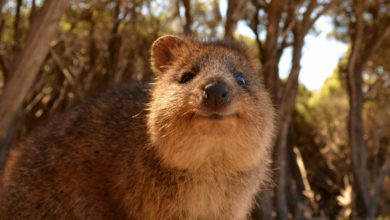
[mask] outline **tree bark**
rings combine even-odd
[[[272,202],[271,198],[270,193],[269,191],[264,191],[256,196],[256,202],[258,206],[253,209],[251,214],[252,220],[265,220],[272,219]]]
[[[32,24],[34,15],[35,15],[36,9],[36,0],[32,0],[31,5],[31,9],[29,17],[30,23],[31,24]]]
[[[289,210],[288,210],[286,193],[287,159],[288,133],[291,120],[292,112],[298,90],[298,79],[300,68],[300,60],[302,47],[298,46],[294,48],[294,54],[296,54],[293,58],[293,65],[287,83],[286,87],[283,93],[284,94],[282,98],[281,105],[278,112],[280,122],[278,128],[279,126],[279,134],[277,137],[277,146],[276,144],[277,159],[276,163],[279,170],[277,174],[277,182],[278,184],[276,194],[276,206],[279,218],[280,219],[288,219]],[[303,41],[302,44],[303,47]]]
[[[115,5],[113,19],[113,26],[111,32],[111,36],[108,44],[109,48],[109,70],[111,73],[110,75],[114,77],[108,81],[112,82],[111,83],[115,81],[115,77],[117,72],[117,65],[119,61],[118,58],[119,58],[119,54],[121,43],[121,38],[119,35],[119,27],[122,21],[119,17],[120,13],[120,8],[122,1],[120,0],[115,0]],[[93,33],[96,25],[95,16],[92,15],[93,13],[91,12],[91,22],[90,33]],[[95,39],[91,39],[91,43],[95,43]],[[94,38],[94,34],[90,37]],[[91,59],[93,55],[92,54]]]
[[[380,193],[382,189],[385,179],[390,173],[390,158],[388,158],[388,159],[381,168],[381,169],[376,182],[374,186],[372,198],[370,202],[369,213],[369,218],[371,219],[375,219],[376,214],[377,210],[377,206],[379,198]]]
[[[20,11],[22,3],[22,0],[17,0],[16,10],[15,14],[14,27],[14,47],[17,48],[20,46],[20,33],[19,29],[20,19]]]
[[[226,18],[224,39],[229,40],[233,39],[233,35],[236,29],[238,21],[241,19],[244,13],[244,10],[248,2],[247,0],[239,0],[241,1],[235,0],[228,0],[228,5]]]
[[[267,34],[265,42],[264,51],[263,49],[261,59],[262,57],[263,68],[262,72],[264,76],[265,85],[270,90],[274,103],[280,98],[280,94],[281,82],[279,76],[278,61],[279,63],[278,56],[279,47],[278,43],[279,35],[280,35],[279,28],[281,18],[283,10],[283,4],[286,1],[272,1],[266,6],[268,17]]]
[[[182,0],[183,6],[184,4],[185,12],[185,18],[184,33],[185,35],[189,36],[193,33],[192,32],[191,28],[193,21],[191,13],[191,4],[190,0]]]
[[[0,9],[1,11],[5,2],[5,0],[0,0]]]
[[[6,156],[6,154],[10,147],[12,147],[13,144],[17,138],[17,133],[18,129],[21,119],[23,111],[23,110],[22,106],[17,112],[15,117],[10,126],[5,136],[1,141],[0,139],[0,171],[3,170]]]
[[[5,2],[5,0],[0,0],[0,25],[2,25],[4,21],[2,13],[2,9]]]
[[[60,19],[64,13],[69,1],[67,0],[46,0],[41,9],[37,13],[28,34],[24,49],[16,57],[10,70],[10,76],[9,80],[6,84],[2,95],[0,98],[0,139],[3,139],[20,106],[22,106],[24,99],[34,81],[45,58],[50,48],[50,43],[55,35]]]
[[[362,87],[361,63],[359,63],[361,52],[359,48],[363,40],[364,29],[363,12],[364,12],[363,3],[364,2],[355,1],[355,13],[356,23],[353,28],[352,47],[348,65],[347,78],[347,85],[349,97],[349,103],[350,105],[348,123],[348,128],[349,144],[351,148],[351,152],[354,180],[354,188],[356,199],[356,207],[358,211],[358,215],[365,218],[368,214],[369,197],[368,190],[369,192],[368,172],[366,162],[366,155],[365,146],[363,138],[364,132],[362,117],[363,100]]]
[[[5,0],[0,0],[0,42],[2,41],[4,26],[5,26],[5,22],[3,16],[2,10],[5,2]],[[5,58],[4,56],[0,56],[0,67],[1,67],[3,71],[3,75],[6,75],[5,71],[7,68],[5,66],[4,58]]]

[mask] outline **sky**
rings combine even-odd
[[[305,44],[301,61],[301,70],[299,80],[307,88],[314,91],[318,91],[323,84],[326,78],[332,74],[339,60],[344,54],[347,51],[348,45],[342,42],[327,37],[328,33],[333,29],[332,19],[328,16],[322,16],[315,24],[315,28],[318,34],[311,33],[305,37]],[[287,77],[291,66],[292,52],[292,47],[286,49],[282,56],[279,66],[279,75],[283,78]],[[254,38],[255,36],[244,21],[239,21],[236,32],[242,35]],[[221,8],[226,7],[221,4]]]

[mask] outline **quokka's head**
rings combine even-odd
[[[152,99],[149,105],[148,126],[152,144],[157,147],[164,161],[173,166],[186,169],[198,169],[205,166],[221,166],[225,169],[236,170],[244,169],[253,165],[262,157],[267,156],[273,130],[274,112],[272,104],[268,94],[260,82],[259,74],[260,66],[259,61],[252,55],[247,47],[241,43],[227,42],[201,42],[190,39],[168,35],[159,38],[154,43],[151,50],[152,67],[157,76],[152,92]]]

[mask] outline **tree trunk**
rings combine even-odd
[[[271,197],[269,191],[264,191],[256,196],[256,202],[258,206],[253,209],[251,214],[252,220],[265,220],[272,219],[272,209],[273,209]]]
[[[349,111],[348,128],[349,144],[351,148],[352,163],[353,169],[355,195],[356,207],[359,216],[365,218],[368,216],[369,197],[369,177],[367,168],[366,163],[366,153],[364,141],[363,137],[364,133],[363,123],[362,118],[363,98],[362,89],[362,79],[361,70],[348,70],[347,77],[348,90],[350,107]]]
[[[279,29],[280,22],[283,10],[283,1],[271,1],[268,7],[268,15],[267,34],[265,42],[264,50],[262,52],[261,59],[263,64],[263,68],[262,72],[264,76],[264,81],[266,86],[270,91],[274,102],[277,102],[278,99],[280,99],[280,94],[281,82],[278,74],[279,72],[278,65],[279,61],[278,57],[278,49]]]
[[[349,144],[351,148],[351,155],[354,180],[355,204],[356,209],[358,216],[365,218],[368,216],[369,194],[368,196],[369,182],[366,164],[366,154],[363,136],[364,132],[362,117],[363,102],[361,66],[360,57],[361,53],[360,46],[363,40],[364,23],[363,18],[363,11],[364,11],[362,3],[357,0],[354,5],[356,10],[355,14],[356,22],[354,26],[353,25],[354,34],[351,40],[352,44],[351,54],[349,58],[347,77],[347,85],[349,97],[349,103],[350,105],[348,123],[348,130]]]
[[[375,185],[374,186],[373,193],[369,210],[369,219],[375,219],[376,214],[377,210],[377,206],[379,198],[380,193],[382,189],[385,179],[390,173],[390,159],[389,157],[382,166]]]
[[[41,9],[37,13],[28,34],[24,49],[16,57],[10,70],[10,77],[6,84],[2,95],[0,98],[0,139],[2,139],[6,134],[12,121],[13,121],[18,110],[22,105],[26,95],[34,81],[45,58],[50,48],[50,43],[55,35],[60,19],[64,13],[69,1],[67,0],[46,0]]]
[[[119,35],[119,28],[121,21],[119,17],[120,13],[120,8],[122,1],[120,0],[116,0],[115,3],[114,13],[113,18],[113,27],[111,31],[111,36],[108,44],[109,48],[109,71],[112,73],[108,75],[113,76],[107,80],[111,83],[115,82],[115,78],[117,71],[117,67],[119,60],[119,53],[121,45],[121,38]],[[90,33],[93,33],[96,25],[95,16],[92,15],[93,13],[91,12],[91,22]],[[94,43],[95,39],[91,39],[90,43]],[[94,38],[93,34],[91,38]]]
[[[23,110],[22,106],[17,112],[17,113],[8,130],[5,136],[1,141],[0,139],[0,171],[3,170],[6,156],[6,154],[10,147],[12,147],[13,144],[17,138],[17,133],[18,129],[21,119],[23,111]]]
[[[302,54],[302,50],[304,42],[304,36],[307,34],[300,31],[296,31],[294,37],[293,54],[292,67],[287,81],[284,89],[282,98],[279,104],[280,106],[278,113],[279,117],[279,135],[277,136],[277,140],[276,150],[277,154],[276,165],[279,169],[277,176],[277,181],[278,185],[276,193],[276,205],[278,212],[279,219],[287,219],[288,212],[288,208],[286,200],[286,188],[287,154],[287,144],[289,127],[292,115],[293,107],[295,103],[296,96],[298,92],[298,78],[300,70],[300,61]]]
[[[32,0],[31,4],[31,6],[32,4],[30,13],[29,18],[30,24],[32,24],[34,15],[35,15],[36,9],[36,0]]]
[[[3,6],[5,2],[5,0],[0,0],[0,25],[2,25],[4,20],[3,18],[2,11]]]
[[[20,20],[20,11],[22,3],[22,0],[17,0],[16,10],[15,14],[14,27],[14,46],[17,50],[19,48],[20,44],[20,32],[19,28]]]
[[[188,36],[189,36],[193,33],[192,32],[191,28],[193,21],[191,13],[191,4],[190,0],[182,0],[183,6],[184,4],[185,12],[185,23],[186,21],[184,28],[184,34]]]
[[[233,39],[233,35],[235,30],[237,26],[238,21],[241,19],[244,13],[244,10],[247,4],[247,0],[239,0],[241,1],[235,0],[228,0],[228,5],[226,18],[224,39],[230,40]]]

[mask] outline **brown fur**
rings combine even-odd
[[[244,46],[236,43],[212,42],[198,42],[173,36],[164,36],[156,41],[152,48],[152,65],[158,76],[149,93],[143,85],[125,84],[83,104],[73,110],[58,117],[10,152],[2,178],[0,193],[0,219],[22,218],[97,219],[125,218],[130,219],[246,219],[253,202],[253,197],[267,179],[274,114],[268,94],[260,85],[258,75],[259,65]],[[215,119],[205,116],[207,112],[202,105],[202,89],[206,84],[217,80],[224,82],[229,89],[232,102],[224,111],[222,118]],[[245,88],[238,85],[233,76],[236,71],[242,72],[248,84]],[[190,83],[180,84],[180,77],[189,70],[197,74]]]

